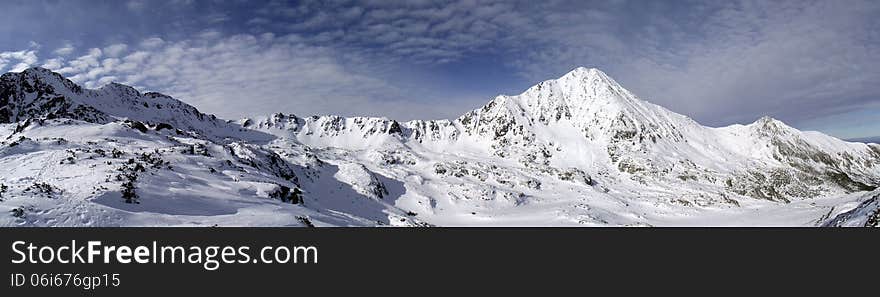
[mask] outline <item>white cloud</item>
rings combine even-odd
[[[65,56],[69,55],[73,53],[75,49],[72,45],[68,43],[61,47],[54,50],[53,53],[56,55],[61,56]]]
[[[166,42],[162,39],[157,37],[153,37],[151,38],[145,39],[141,44],[142,47],[147,48],[155,48],[160,46],[164,44]]]
[[[104,76],[106,77],[101,77],[101,78],[97,80],[97,85],[105,85],[107,84],[118,80],[118,78],[114,76]]]
[[[0,52],[0,70],[4,69],[9,65],[13,66],[7,71],[16,72],[20,72],[37,63],[38,59],[36,54],[36,50],[32,50],[12,51]]]
[[[62,68],[64,61],[62,58],[53,58],[45,61],[41,67],[55,71]]]
[[[207,39],[214,39],[218,38],[222,36],[222,33],[216,30],[207,30],[203,31],[197,35],[198,38]]]
[[[101,50],[97,48],[93,48],[89,50],[88,54],[79,57],[66,63],[65,66],[57,70],[57,72],[67,75],[70,74],[74,75],[79,74],[83,72],[91,70],[92,68],[100,66],[99,60],[103,54]],[[78,81],[75,78],[74,81]]]
[[[129,47],[125,44],[121,43],[117,44],[115,44],[108,46],[103,49],[103,51],[107,56],[114,57],[118,57],[124,53],[127,49]]]

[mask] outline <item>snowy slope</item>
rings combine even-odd
[[[84,90],[61,76],[39,68],[4,75],[0,82],[0,161],[0,182],[8,187],[0,202],[1,211],[14,214],[0,220],[4,225],[303,225],[303,217],[320,226],[429,225],[467,226],[482,225],[542,226],[825,225],[833,218],[841,218],[836,225],[862,225],[876,205],[866,202],[866,193],[880,186],[880,146],[846,142],[815,132],[801,132],[769,117],[751,124],[711,128],[639,98],[597,69],[579,68],[557,79],[544,81],[515,96],[500,96],[454,120],[399,122],[384,118],[321,116],[300,117],[283,113],[232,122],[217,119],[170,97],[112,83],[98,90]],[[141,163],[148,169],[136,172],[135,191],[139,204],[127,203],[123,198],[133,167]]]
[[[859,201],[859,203],[856,207],[849,210],[823,222],[821,226],[830,227],[843,227],[841,226],[857,227],[861,226],[868,227],[880,227],[880,191],[875,191],[863,195]]]
[[[132,88],[118,84],[111,84],[96,90],[83,89],[57,74],[44,69],[32,68],[20,73],[6,73],[0,81],[0,101],[5,122],[0,124],[0,212],[0,225],[29,226],[221,225],[302,226],[305,219],[318,226],[422,225],[418,220],[407,217],[407,213],[353,189],[363,189],[346,176],[335,178],[336,167],[327,164],[300,148],[298,155],[300,161],[290,162],[261,144],[276,138],[199,112],[193,107],[170,97],[156,93],[141,93]],[[127,183],[137,195],[137,199],[124,199]],[[325,192],[332,186],[337,192],[331,196]]]

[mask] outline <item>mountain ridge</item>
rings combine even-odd
[[[85,89],[59,74],[43,68],[36,67],[27,69],[19,73],[5,73],[0,80],[0,123],[9,123],[50,119],[60,117],[100,124],[121,120],[135,121],[140,125],[171,127],[220,140],[245,130],[233,126],[213,115],[203,113],[193,106],[164,94],[156,92],[141,92],[130,86],[113,82],[96,89]],[[253,133],[245,138],[249,140],[269,139],[268,135],[257,135]]]
[[[845,139],[846,141],[853,142],[858,142],[867,143],[880,144],[880,136],[876,136],[872,137],[868,137],[856,138]]]
[[[726,216],[736,222],[747,216],[752,224],[795,224],[762,216],[751,216],[745,211],[754,207],[764,213],[784,213],[804,219],[796,224],[820,225],[837,216],[837,226],[873,215],[875,204],[859,203],[880,185],[880,146],[846,142],[820,133],[800,131],[767,116],[749,124],[712,128],[637,97],[599,69],[579,67],[556,79],[543,81],[517,95],[501,95],[455,119],[398,121],[382,117],[299,116],[280,113],[234,121],[221,120],[169,96],[112,83],[97,89],[84,89],[56,73],[38,68],[3,75],[0,81],[0,139],[0,165],[18,169],[0,176],[0,183],[11,183],[14,203],[55,210],[74,217],[78,206],[101,218],[96,225],[128,224],[138,221],[177,225],[187,222],[221,222],[226,218],[243,225],[263,224],[282,225],[292,215],[310,218],[320,225],[634,225],[680,225],[687,218]],[[33,186],[53,183],[70,196],[63,204],[34,199]],[[130,183],[119,185],[111,174],[105,179],[88,179],[77,172],[128,172],[118,178],[136,177]],[[34,218],[16,218],[6,224],[43,224],[54,219],[47,214],[33,214]],[[141,194],[142,205],[118,204],[118,197],[127,191]],[[141,163],[152,170],[139,173],[126,166]],[[279,217],[257,220],[245,214],[253,212]],[[712,226],[727,219],[699,221]],[[860,211],[838,216],[860,204]],[[69,181],[92,185],[91,191]],[[140,156],[122,164],[125,155]],[[245,197],[258,204],[239,203]],[[0,200],[0,209],[11,203]],[[72,220],[62,225],[81,225]]]

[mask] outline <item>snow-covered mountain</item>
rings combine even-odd
[[[234,127],[212,115],[202,113],[194,107],[163,94],[154,92],[141,93],[132,87],[113,82],[95,90],[85,89],[60,75],[43,68],[30,68],[20,73],[7,73],[0,77],[0,123],[19,124],[20,130],[37,120],[47,120],[62,118],[97,124],[104,124],[121,120],[138,121],[137,128],[143,129],[142,125],[150,125],[160,128],[174,127],[184,132],[220,140],[227,138],[233,138],[254,141],[267,140],[266,135]]]
[[[300,117],[282,113],[232,122],[220,120],[163,94],[141,92],[118,83],[88,91],[48,70],[35,68],[3,75],[0,84],[0,150],[0,183],[6,186],[0,206],[11,213],[5,225],[367,225],[587,225],[871,225],[878,215],[876,200],[880,183],[880,146],[846,142],[815,132],[802,132],[768,117],[751,124],[716,128],[704,127],[687,117],[642,100],[597,69],[578,68],[560,78],[542,82],[515,96],[500,96],[454,120],[396,122],[385,118],[325,116]],[[139,203],[124,203],[133,192]]]

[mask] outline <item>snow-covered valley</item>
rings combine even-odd
[[[880,145],[845,142],[817,132],[802,132],[768,117],[750,124],[711,128],[639,98],[597,69],[578,68],[557,79],[544,81],[515,96],[499,96],[456,119],[400,122],[383,118],[320,116],[299,117],[288,113],[231,121],[216,118],[171,97],[156,93],[144,93],[117,83],[93,90],[85,89],[51,71],[35,67],[20,73],[5,73],[0,80],[0,226],[658,226],[877,226],[880,215]]]

